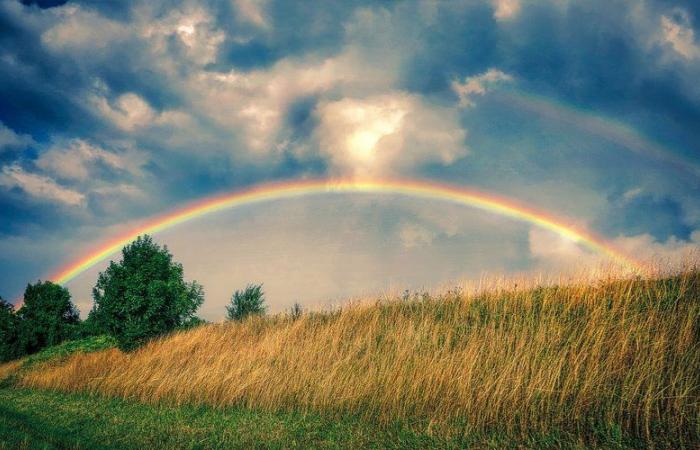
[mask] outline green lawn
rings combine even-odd
[[[122,400],[6,387],[0,390],[0,448],[24,448],[37,449],[69,448],[73,449],[134,448],[146,449],[171,448],[205,449],[214,448],[478,448],[584,448],[575,437],[562,435],[532,436],[514,440],[498,434],[449,438],[414,432],[404,425],[381,427],[349,418],[335,420],[315,415],[305,415],[290,413],[271,413],[238,408],[220,410],[203,407],[173,407],[148,405]],[[624,445],[616,433],[612,432],[598,437],[602,448],[639,448],[639,445]]]

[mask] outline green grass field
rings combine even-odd
[[[0,390],[0,449],[43,449],[66,448],[76,449],[157,448],[207,449],[212,448],[525,448],[588,448],[569,435],[553,433],[548,435],[507,436],[497,433],[447,437],[414,432],[408,425],[399,423],[380,427],[351,417],[332,419],[310,414],[272,413],[240,408],[176,407],[149,405],[129,401],[81,395],[5,387]],[[640,448],[640,443],[624,439],[616,430],[601,430],[597,446],[604,448],[625,449]]]

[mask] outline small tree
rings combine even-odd
[[[295,302],[292,306],[289,311],[289,315],[292,320],[296,320],[300,318],[301,317],[303,313],[303,309],[301,305],[297,302]]]
[[[19,319],[15,314],[13,305],[7,302],[0,297],[0,362],[12,360],[23,356],[25,352],[20,337],[20,324]]]
[[[230,305],[226,305],[228,320],[235,320],[239,321],[251,315],[261,315],[266,312],[266,308],[262,288],[262,284],[257,285],[249,285],[242,291],[236,290],[231,299]]]
[[[42,282],[38,281],[35,285],[28,284],[24,294],[23,306],[17,311],[17,316],[21,321],[21,337],[27,352],[32,353],[48,346],[56,345],[65,340],[71,338],[77,326],[80,322],[78,310],[71,301],[70,294],[66,288],[49,281]]]
[[[152,241],[150,236],[144,235],[122,249],[122,259],[119,263],[111,262],[106,271],[99,274],[97,283],[93,290],[94,306],[90,316],[104,330],[115,337],[120,348],[127,351],[134,349],[152,338],[175,329],[191,320],[204,299],[203,288],[196,281],[184,282],[182,265],[173,261],[167,247],[161,247]]]

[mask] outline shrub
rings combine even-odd
[[[295,302],[289,310],[289,315],[292,320],[296,320],[300,318],[301,317],[303,313],[303,309],[301,305],[297,302]]]
[[[262,284],[257,285],[249,285],[242,291],[236,290],[231,299],[230,305],[226,305],[228,320],[235,320],[239,321],[251,315],[261,315],[266,312],[266,308],[264,298],[264,294],[262,290]]]
[[[116,338],[119,347],[123,350],[133,350],[150,339],[176,329],[193,318],[196,311],[203,302],[203,288],[196,281],[184,282],[182,265],[174,262],[167,248],[154,243],[149,235],[144,235],[122,249],[122,261],[116,263],[112,261],[106,271],[99,274],[97,283],[93,290],[94,305],[91,315],[100,327]]]
[[[49,281],[42,282],[38,281],[35,285],[28,284],[24,294],[23,306],[17,312],[17,316],[20,320],[20,338],[27,353],[33,353],[46,347],[56,345],[67,339],[72,338],[76,328],[80,322],[78,310],[71,301],[70,294],[66,288]]]

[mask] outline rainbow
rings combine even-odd
[[[400,195],[441,201],[468,206],[529,223],[556,233],[561,236],[608,256],[614,261],[636,273],[645,273],[644,267],[640,263],[620,252],[610,243],[600,237],[541,211],[520,205],[509,199],[467,188],[429,182],[400,180],[386,181],[327,180],[322,179],[270,183],[231,193],[210,197],[169,213],[155,217],[100,246],[86,256],[82,257],[62,268],[49,278],[58,284],[65,284],[86,270],[117,252],[140,235],[153,234],[211,213],[263,202],[330,193],[370,193]]]
[[[503,89],[494,93],[494,97],[507,105],[529,111],[548,119],[561,122],[602,138],[627,150],[650,159],[660,161],[689,177],[693,183],[697,183],[700,178],[700,168],[689,160],[678,155],[673,151],[650,139],[632,127],[619,120],[599,114],[581,107],[577,107],[546,97],[529,92],[515,89]]]

